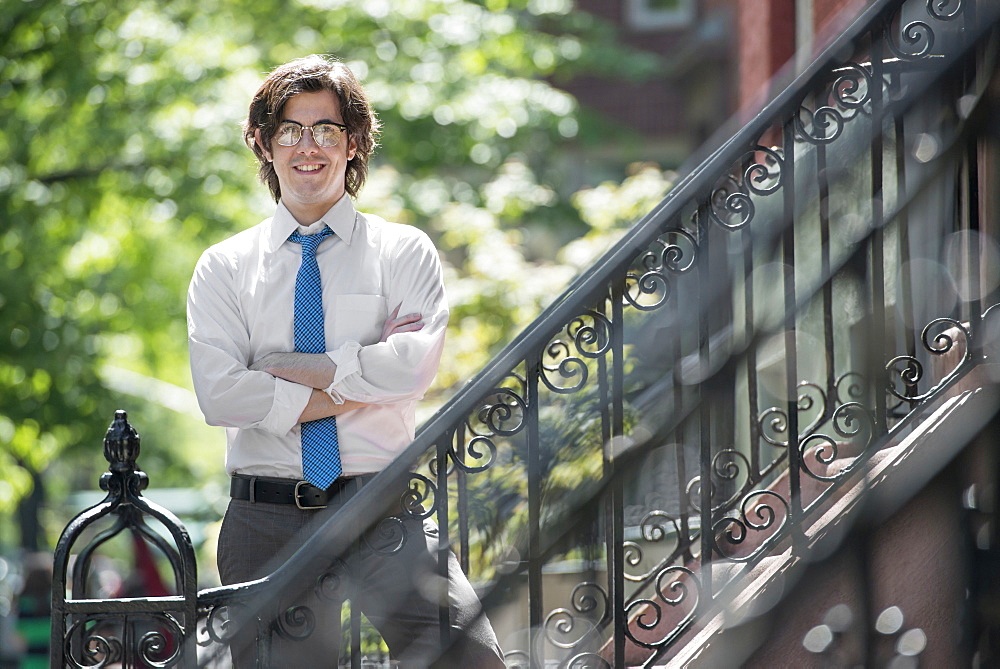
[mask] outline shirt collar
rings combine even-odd
[[[339,237],[350,246],[356,222],[357,213],[351,198],[345,193],[320,219]],[[269,251],[274,252],[286,241],[291,234],[299,229],[299,224],[281,201],[279,201],[274,215],[269,222],[270,227],[266,235]]]

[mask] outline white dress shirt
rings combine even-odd
[[[440,261],[432,242],[421,230],[357,212],[346,194],[316,224],[303,229],[280,202],[273,217],[204,251],[197,265],[188,292],[189,351],[195,391],[208,424],[227,427],[226,472],[294,479],[302,479],[299,418],[313,390],[247,367],[270,352],[293,352],[293,306],[295,279],[301,262],[301,245],[286,241],[294,230],[313,234],[327,224],[335,234],[323,240],[316,253],[322,280],[327,353],[338,367],[330,393],[335,401],[353,400],[372,404],[337,417],[341,460],[345,475],[380,471],[414,439],[414,404],[422,397],[436,373],[443,347],[448,314]],[[395,334],[380,342],[383,322],[398,305],[399,315],[422,314],[422,330]]]

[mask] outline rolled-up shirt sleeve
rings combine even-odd
[[[312,389],[274,377],[269,374],[248,369],[251,359],[250,339],[246,324],[241,316],[235,286],[235,260],[216,250],[210,249],[202,255],[197,265],[188,291],[187,312],[190,357],[193,383],[200,407],[209,425],[240,428],[257,428],[279,436],[288,434],[296,424],[311,395]]]
[[[355,341],[344,342],[327,354],[337,366],[337,373],[329,392],[335,401],[351,400],[374,404],[384,404],[421,399],[436,375],[442,353],[449,314],[445,292],[440,258],[430,239],[421,231],[411,227],[412,232],[401,241],[391,261],[387,291],[387,307],[390,312],[399,305],[398,316],[421,313],[422,330],[392,334],[385,342],[363,345]]]

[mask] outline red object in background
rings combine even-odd
[[[143,595],[155,597],[170,595],[157,568],[152,552],[146,540],[138,532],[132,531],[135,560],[134,566]]]

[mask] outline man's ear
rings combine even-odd
[[[271,153],[265,145],[262,139],[261,133],[259,128],[256,128],[254,134],[255,141],[257,145],[265,157],[268,163],[273,161],[273,157]]]
[[[356,154],[357,148],[357,144],[356,140],[351,136],[348,143],[346,156],[348,161],[352,160]]]

